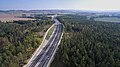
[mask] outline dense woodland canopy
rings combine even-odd
[[[44,32],[53,24],[51,20],[49,19],[45,20],[41,20],[31,21],[17,21],[5,23],[4,22],[0,22],[0,67],[21,67],[25,64],[26,64],[28,59],[30,58],[32,54],[35,50],[40,44],[42,40],[43,35],[39,34],[38,32],[42,33],[46,33]]]
[[[120,67],[120,23],[114,23],[104,22],[100,22],[92,20],[87,20],[85,16],[73,15],[64,15],[66,16],[61,16],[57,18],[64,24],[65,28],[64,29],[64,35],[62,39],[61,43],[59,47],[59,50],[54,61],[53,62],[51,67]]]

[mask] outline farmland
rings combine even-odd
[[[113,22],[120,23],[120,18],[114,17],[105,17],[101,18],[96,18],[93,20],[98,21],[110,22]]]
[[[21,18],[17,17],[22,15],[20,14],[10,14],[0,13],[0,21],[5,22],[9,22],[21,20],[26,20],[24,21],[29,20],[33,20],[35,19],[27,18]]]

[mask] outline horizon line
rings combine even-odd
[[[23,11],[21,10],[25,11],[38,10],[62,10],[75,11],[93,11],[102,12],[100,11],[104,12],[108,11],[113,12],[120,11],[120,10],[115,9],[117,10],[113,9],[115,10],[100,10],[102,9],[95,10],[91,10],[93,9],[89,10],[85,9],[86,10],[82,9],[0,9],[0,11],[21,11],[19,10]]]

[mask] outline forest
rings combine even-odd
[[[56,18],[63,23],[64,27],[64,35],[62,39],[61,43],[59,47],[59,49],[51,66],[52,67],[120,67],[120,23],[113,23],[103,22],[91,20],[87,20],[86,16],[74,15],[63,15],[65,16],[60,16]]]
[[[19,21],[9,22],[3,23],[5,22],[0,22],[0,67],[21,67],[26,64],[32,55],[33,53],[40,44],[41,44],[43,36],[46,31],[53,23],[50,19],[46,19],[48,20],[40,20],[24,21]]]

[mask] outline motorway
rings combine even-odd
[[[39,53],[36,58],[34,58],[32,62],[28,65],[25,67],[47,67],[49,63],[49,62],[51,59],[54,52],[57,47],[58,49],[57,45],[58,47],[58,43],[60,39],[62,33],[62,29],[63,27],[61,23],[56,19],[54,19],[56,27],[56,28],[52,36],[49,40],[46,45],[42,50],[41,52],[37,52]]]

